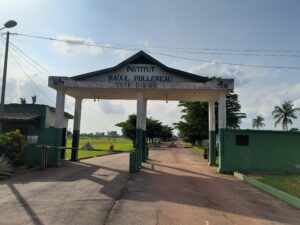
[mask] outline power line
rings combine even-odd
[[[53,103],[55,104],[55,103],[48,95],[44,93],[42,89],[40,89],[40,88],[29,75],[28,75],[23,67],[12,53],[11,56],[12,56],[14,60],[18,65],[21,69],[24,74],[34,85],[40,92],[42,94],[47,98]],[[17,54],[19,53],[14,52]],[[11,51],[10,49],[9,51]]]
[[[290,66],[282,66],[264,65],[244,64],[239,63],[221,62],[216,61],[212,60],[206,60],[187,57],[168,54],[161,52],[157,52],[148,50],[144,50],[147,52],[153,54],[169,57],[182,59],[201,62],[209,63],[213,63],[223,65],[231,65],[235,66],[252,67],[258,68],[279,69],[291,69],[296,70],[300,69],[300,67]],[[94,47],[117,49],[133,51],[137,51],[139,49],[134,49],[118,47],[110,46],[107,43],[107,46],[102,45],[102,46],[95,44],[89,43],[82,41],[76,41],[64,40],[55,38],[29,35],[16,33],[12,34],[23,36],[26,37],[42,39],[47,40],[63,42],[71,44],[82,45]],[[298,49],[297,51],[289,50],[267,50],[270,51],[277,51],[294,52],[298,52]],[[244,50],[247,51],[264,51],[262,50]],[[223,49],[218,49],[221,50]]]
[[[18,47],[10,41],[10,43],[9,43],[11,47],[12,47],[22,55],[25,56],[22,58],[24,58],[34,67],[38,70],[48,75],[53,75],[53,73],[47,69],[31,57]]]
[[[113,48],[120,49],[124,48],[133,50],[132,47],[141,48],[157,49],[178,50],[194,50],[192,51],[176,51],[181,53],[204,54],[216,54],[227,55],[250,56],[277,56],[281,57],[285,56],[292,57],[300,57],[300,55],[286,55],[282,54],[278,55],[272,54],[265,55],[255,54],[251,54],[251,52],[266,52],[289,53],[300,53],[300,50],[296,50],[274,49],[247,49],[213,48],[205,48],[185,47],[181,47],[159,46],[155,46],[131,44],[112,43],[102,42],[94,42],[95,44],[90,43],[83,41],[75,41],[55,38],[49,37],[38,36],[25,34],[15,33],[10,33],[12,34],[21,36],[26,37],[34,38],[43,39],[54,41],[65,42],[71,44],[82,44],[91,46],[96,47],[109,48]],[[225,53],[227,52],[249,52],[247,53]],[[213,52],[202,52],[204,51],[215,51]]]
[[[206,60],[191,58],[179,56],[171,55],[163,53],[149,51],[145,51],[152,54],[153,54],[170,57],[182,59],[194,61],[198,61],[201,62],[218,64],[223,65],[241,66],[246,67],[264,68],[275,69],[293,69],[297,70],[300,69],[300,67],[286,66],[277,66],[261,65],[247,64],[231,63],[225,62],[221,62],[210,60]]]

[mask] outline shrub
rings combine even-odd
[[[9,176],[12,171],[12,166],[8,158],[4,155],[0,155],[0,178],[3,178]]]
[[[20,132],[19,130],[15,130],[17,131],[13,131],[0,135],[0,155],[5,155],[10,161],[13,165],[19,165],[23,163],[24,162],[25,152],[27,148],[26,142],[24,137]]]

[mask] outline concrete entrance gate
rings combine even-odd
[[[134,172],[138,171],[142,161],[146,161],[146,126],[147,100],[189,101],[209,101],[209,165],[215,165],[215,145],[216,141],[215,120],[215,102],[219,102],[218,113],[219,117],[218,124],[220,140],[220,162],[219,169],[222,173],[222,156],[224,153],[224,132],[226,128],[226,94],[233,90],[234,86],[234,79],[211,79],[175,69],[166,66],[144,52],[140,51],[126,60],[113,67],[89,73],[71,77],[49,76],[48,86],[57,90],[56,104],[56,128],[58,137],[62,136],[64,106],[65,102],[65,94],[75,98],[75,105],[73,135],[71,161],[78,161],[78,152],[82,99],[112,99],[137,100],[137,112],[136,135],[137,139],[135,151],[130,155],[130,171]],[[63,145],[58,141],[57,146]],[[61,141],[61,138],[56,139]]]

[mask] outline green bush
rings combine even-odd
[[[23,163],[24,161],[25,156],[25,152],[27,148],[27,145],[24,136],[20,133],[21,132],[18,130],[10,132],[0,135],[0,155],[5,155],[10,161],[13,165],[19,165]]]

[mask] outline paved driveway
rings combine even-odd
[[[206,161],[188,149],[180,148],[157,148],[150,152],[150,160],[139,173],[132,175],[128,174],[128,154],[121,154],[89,159],[76,163],[67,162],[61,167],[48,169],[44,171],[36,171],[25,174],[0,182],[0,224],[6,225],[13,224],[65,224],[69,225],[78,224],[135,224],[139,225],[154,224],[188,224],[220,225],[247,224],[300,224],[300,211],[295,209],[252,187],[240,181],[229,175],[221,175],[217,173],[215,168],[208,167]]]

